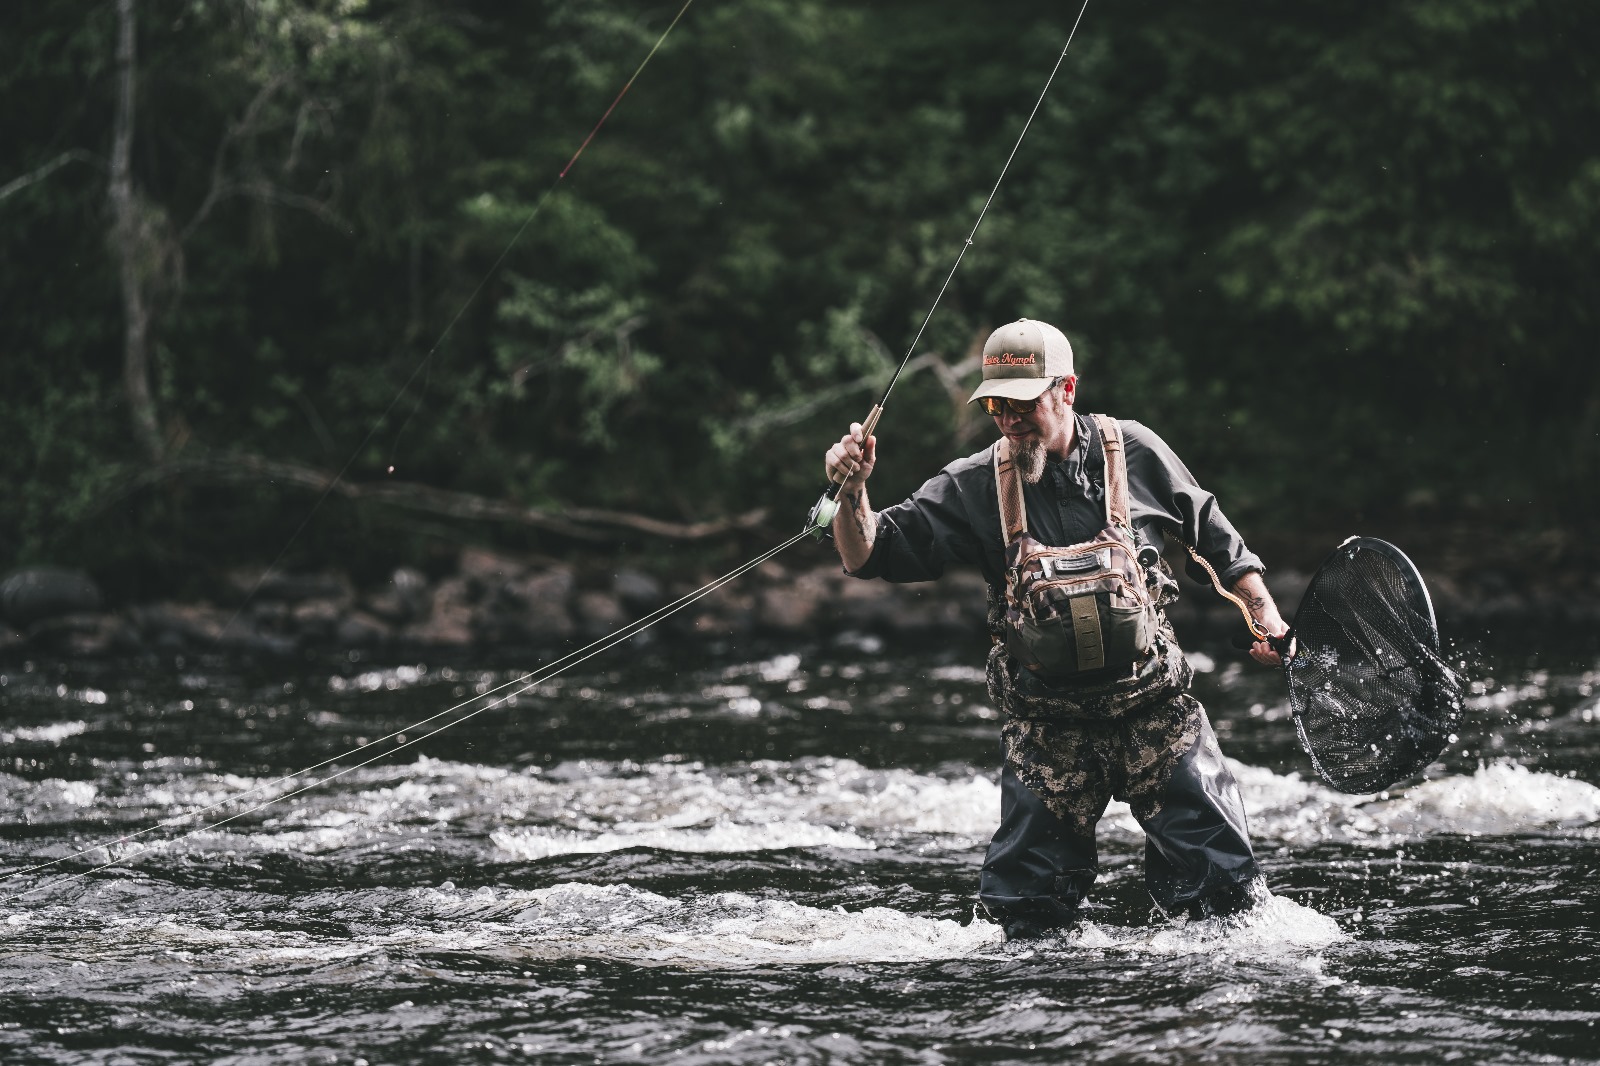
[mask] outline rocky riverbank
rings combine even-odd
[[[461,552],[454,572],[431,577],[403,567],[378,586],[358,587],[340,572],[296,573],[237,571],[227,575],[213,600],[105,605],[88,575],[62,570],[19,571],[0,583],[0,605],[8,625],[0,631],[0,652],[96,656],[143,651],[219,650],[283,656],[311,649],[465,650],[495,647],[568,648],[593,641],[671,604],[715,578],[716,574],[662,575],[636,569],[553,565],[470,547]],[[975,571],[952,572],[939,582],[903,586],[850,579],[835,564],[804,561],[798,566],[771,562],[661,620],[654,633],[692,639],[817,639],[848,632],[906,639],[982,637],[985,599],[983,581]],[[1470,574],[1425,572],[1443,628],[1479,632],[1503,625],[1559,625],[1600,630],[1600,574],[1543,586],[1494,570],[1476,569]],[[1205,588],[1186,586],[1183,598],[1169,610],[1181,634],[1225,635],[1240,627],[1235,609]],[[1286,610],[1298,602],[1309,576],[1301,571],[1277,570],[1268,581]]]

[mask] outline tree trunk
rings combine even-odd
[[[147,286],[151,261],[150,250],[143,247],[146,227],[131,177],[131,148],[133,133],[135,82],[135,0],[118,0],[117,99],[108,193],[113,217],[111,244],[118,262],[125,323],[123,385],[135,440],[149,458],[159,462],[164,452],[148,380],[150,313]]]

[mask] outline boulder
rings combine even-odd
[[[413,568],[401,567],[394,571],[388,584],[364,597],[363,605],[367,611],[391,625],[402,625],[424,618],[431,608],[432,598],[426,576]]]
[[[759,630],[773,634],[789,636],[807,633],[813,628],[820,615],[818,598],[796,585],[776,585],[760,590],[757,597],[754,622]]]
[[[333,636],[339,645],[347,647],[371,647],[386,643],[392,635],[392,628],[371,615],[359,610],[355,610],[339,619]]]
[[[229,593],[241,601],[247,598],[253,601],[276,601],[293,604],[312,599],[336,599],[348,603],[353,597],[353,589],[348,577],[338,572],[298,574],[272,569],[265,571],[249,568],[242,568],[229,573],[226,578]]]
[[[740,636],[749,632],[757,625],[758,602],[755,592],[737,582],[732,582],[705,596],[696,606],[699,610],[692,609],[683,613],[692,616],[688,623],[691,632],[701,635]]]
[[[621,569],[613,575],[612,592],[626,609],[635,617],[649,613],[665,603],[664,587],[658,579],[641,571],[632,569]]]
[[[597,590],[590,590],[578,593],[574,608],[578,628],[583,635],[590,638],[603,637],[619,629],[630,620],[619,599],[611,593]]]
[[[506,583],[521,577],[528,568],[524,561],[477,547],[470,547],[462,550],[458,564],[458,573],[467,583],[470,590],[479,595],[489,593]]]
[[[99,589],[84,571],[52,567],[31,567],[11,573],[0,584],[0,614],[14,629],[25,629],[35,623],[57,616],[96,612],[102,603]]]
[[[573,573],[563,567],[528,574],[503,586],[498,606],[517,638],[549,643],[569,636],[577,629],[570,606],[576,583]]]
[[[290,612],[290,620],[295,630],[313,640],[324,640],[334,635],[345,615],[346,604],[339,600],[326,598],[318,598],[304,601],[295,605]]]
[[[132,608],[129,618],[145,640],[162,646],[215,645],[221,637],[230,615],[204,603],[188,604],[160,602]]]
[[[473,612],[466,579],[458,577],[443,580],[434,590],[430,610],[426,618],[405,627],[400,634],[401,639],[414,643],[450,647],[464,647],[470,645],[473,639],[472,622]]]
[[[208,603],[185,604],[159,603],[133,608],[129,613],[130,621],[144,643],[163,649],[191,648],[205,650],[217,648],[275,655],[290,654],[297,648],[297,641],[291,636],[263,631],[249,613],[216,608]]]

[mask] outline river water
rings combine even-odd
[[[1295,740],[1280,675],[1220,649],[1195,654],[1197,685],[1239,778],[1273,897],[1244,919],[1168,922],[1153,916],[1140,879],[1141,832],[1120,804],[1101,823],[1102,875],[1081,933],[1043,947],[1011,947],[975,907],[977,867],[998,815],[996,716],[983,693],[980,644],[897,649],[852,636],[821,646],[627,645],[399,752],[393,737],[358,758],[342,754],[505,684],[536,662],[258,662],[166,656],[116,662],[13,661],[0,669],[0,872],[58,862],[0,882],[0,1062],[444,1063],[1435,1062],[1600,1061],[1600,794],[1594,719],[1600,716],[1600,652],[1472,656],[1471,725],[1423,782],[1376,797],[1345,797],[1319,786]],[[383,756],[302,794],[279,776],[333,758],[316,778]],[[240,810],[242,818],[201,832],[130,834],[190,813],[209,824]],[[63,881],[113,857],[126,862]]]

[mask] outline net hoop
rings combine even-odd
[[[1320,779],[1346,794],[1373,794],[1422,771],[1439,756],[1460,726],[1463,704],[1460,678],[1443,657],[1432,599],[1413,561],[1395,545],[1377,538],[1350,537],[1329,554],[1312,577],[1294,619],[1297,652],[1284,666],[1297,733]]]

